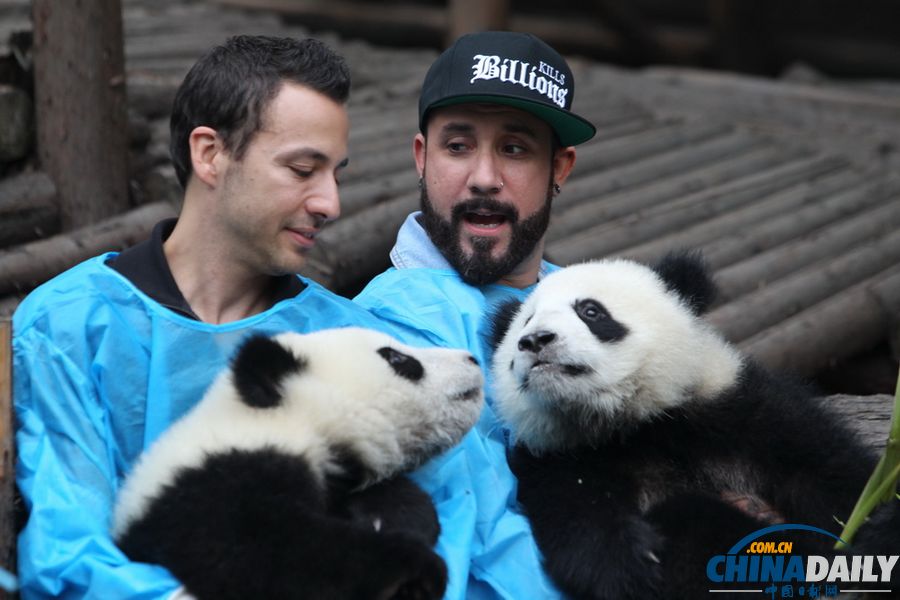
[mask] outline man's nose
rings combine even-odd
[[[340,201],[337,181],[332,179],[321,186],[307,204],[307,211],[314,215],[324,223],[336,219],[340,216]]]
[[[500,193],[504,186],[503,177],[493,153],[489,152],[480,152],[475,158],[475,162],[469,176],[468,185],[469,190],[474,194],[485,195],[496,195]]]

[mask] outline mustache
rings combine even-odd
[[[511,204],[503,202],[491,197],[476,197],[465,200],[454,206],[451,211],[451,218],[454,223],[460,222],[466,212],[473,212],[479,210],[485,210],[502,216],[512,223],[518,222],[519,218],[518,208]]]

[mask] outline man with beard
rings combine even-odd
[[[492,306],[509,297],[524,298],[541,277],[556,268],[541,259],[552,201],[575,164],[575,145],[591,138],[596,130],[590,123],[570,111],[575,89],[571,70],[560,55],[533,35],[507,32],[482,32],[461,37],[435,61],[426,75],[419,103],[419,131],[413,145],[421,192],[421,211],[408,216],[390,254],[393,267],[373,280],[355,300],[403,332],[407,342],[469,349],[479,360],[489,378],[488,315]],[[437,549],[447,561],[451,574],[446,599],[501,598],[516,600],[554,598],[560,595],[544,575],[528,523],[515,509],[515,480],[506,463],[506,434],[490,407],[490,383],[488,379],[488,401],[477,427],[455,448],[416,471],[414,479],[433,495],[443,528]]]

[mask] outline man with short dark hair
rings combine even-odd
[[[163,567],[130,562],[113,542],[108,529],[117,488],[142,451],[198,401],[239,342],[250,333],[302,332],[349,325],[379,328],[380,324],[361,308],[296,275],[322,226],[339,215],[337,176],[347,162],[349,73],[344,60],[318,41],[238,35],[208,53],[190,70],[176,96],[171,120],[173,161],[185,192],[181,217],[158,224],[149,240],[123,252],[97,256],[50,280],[26,297],[14,315],[14,399],[17,422],[17,481],[29,514],[18,544],[21,598],[172,598],[181,595],[179,583]]]
[[[575,165],[575,145],[588,140],[596,133],[592,124],[570,111],[575,89],[571,70],[559,54],[533,35],[507,32],[482,32],[461,37],[434,62],[424,79],[419,105],[419,133],[414,137],[413,148],[421,187],[421,212],[410,215],[401,228],[391,255],[393,267],[373,280],[355,300],[400,329],[407,342],[466,348],[478,358],[489,377],[488,328],[484,317],[496,303],[508,298],[523,298],[543,275],[556,268],[541,259],[552,201]],[[434,497],[443,529],[437,548],[449,565],[450,579],[446,598],[527,600],[559,597],[559,593],[546,577],[528,523],[515,507],[515,480],[506,463],[506,436],[490,405],[490,387],[488,383],[488,402],[480,421],[460,445],[420,469],[413,477]]]

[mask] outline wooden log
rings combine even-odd
[[[896,153],[885,153],[883,149],[895,146],[900,132],[897,116],[900,111],[900,103],[892,95],[869,93],[846,86],[824,86],[770,80],[743,75],[678,68],[656,67],[632,74],[600,65],[595,65],[591,80],[594,85],[614,87],[621,93],[642,99],[659,110],[704,115],[708,118],[724,118],[754,123],[758,126],[777,129],[784,138],[792,137],[843,152],[852,160],[865,167],[877,163],[896,163]]]
[[[876,394],[861,396],[842,394],[836,394],[823,397],[822,402],[826,407],[841,416],[845,421],[859,436],[866,445],[880,452],[885,448],[890,428],[894,398],[888,394]]]
[[[858,181],[852,181],[850,187],[837,193],[834,197],[826,198],[823,194],[821,205],[812,203],[797,210],[793,215],[785,214],[780,218],[763,223],[740,234],[718,239],[704,247],[704,253],[713,268],[720,269],[745,259],[765,248],[775,246],[797,236],[798,232],[810,230],[833,219],[885,203],[885,196],[894,195],[896,191],[886,190],[878,179],[860,189]]]
[[[166,117],[170,114],[176,91],[183,77],[184,73],[179,76],[164,76],[128,71],[128,104],[132,109],[150,119]]]
[[[167,203],[160,202],[147,205],[83,228],[0,252],[0,295],[30,289],[77,263],[106,251],[123,249],[147,238],[154,225],[161,220],[175,215],[175,210]]]
[[[396,121],[390,122],[391,130],[380,133],[374,136],[362,138],[352,135],[349,142],[350,164],[347,171],[360,165],[364,166],[369,162],[376,161],[381,169],[387,153],[391,160],[397,160],[397,166],[389,170],[394,170],[404,167],[412,169],[414,164],[413,155],[413,139],[418,130],[416,120],[408,120],[404,122]]]
[[[547,239],[552,242],[563,237],[571,236],[607,217],[611,206],[602,200],[606,196],[652,183],[668,177],[674,177],[688,170],[697,168],[716,160],[749,152],[757,148],[759,142],[743,135],[737,134],[708,140],[689,147],[670,150],[644,160],[633,162],[608,171],[604,171],[566,185],[567,193],[565,200],[560,194],[557,213]],[[637,206],[630,206],[628,213],[651,205],[648,197]]]
[[[0,319],[7,318],[11,318],[22,298],[17,295],[11,295],[0,298]]]
[[[653,123],[661,120],[640,105],[629,100],[624,102],[618,97],[610,98],[604,96],[601,90],[592,91],[585,99],[578,95],[572,110],[592,122],[595,126],[597,131],[594,137],[579,148],[583,149],[601,140],[618,136],[614,135],[610,136],[607,132],[616,128],[627,122],[640,121],[646,123]]]
[[[405,169],[413,169],[413,161],[411,147],[405,145],[387,149],[380,153],[373,153],[358,161],[352,161],[340,178],[344,183],[384,176]]]
[[[97,222],[128,209],[128,146],[124,64],[122,46],[122,25],[120,0],[86,0],[76,3],[51,0],[33,0],[35,92],[38,150],[42,166],[56,184],[60,200],[60,215],[63,229],[68,230]]]
[[[826,258],[783,279],[777,280],[764,287],[715,309],[707,315],[708,321],[718,328],[731,342],[738,343],[748,339],[760,332],[781,322],[831,296],[840,294],[844,290],[900,261],[900,229],[884,236],[877,238],[839,256]],[[822,321],[816,326],[827,328],[826,321]]]
[[[841,255],[865,240],[879,238],[900,226],[900,198],[894,197],[890,199],[865,193],[866,190],[857,190],[864,193],[861,199],[877,206],[871,210],[866,210],[820,229],[809,232],[809,222],[798,224],[798,220],[805,217],[818,218],[829,212],[826,208],[827,200],[776,220],[775,225],[794,235],[806,234],[801,238],[779,246],[759,241],[759,235],[748,236],[748,243],[757,240],[756,247],[769,249],[741,262],[716,271],[716,280],[719,291],[719,301],[725,303],[758,287],[762,287],[804,267],[824,257]],[[764,223],[762,229],[769,229],[769,223]],[[771,238],[767,236],[766,242],[770,242]]]
[[[160,36],[131,36],[125,39],[124,52],[129,65],[138,65],[161,59],[176,59],[182,61],[187,61],[189,65],[211,48],[224,42],[229,36],[229,32],[223,28],[219,27],[212,30],[204,31],[168,31],[163,36],[164,43],[160,43]],[[246,33],[250,33],[253,26],[251,22]]]
[[[559,196],[556,202],[557,209],[573,207],[595,197],[598,190],[612,191],[612,187],[623,187],[629,176],[629,170],[640,170],[647,166],[646,161],[670,161],[690,146],[727,136],[734,130],[723,124],[673,122],[673,121],[653,123],[650,127],[635,134],[588,146],[576,153],[576,166],[572,178],[566,183],[565,194]],[[627,169],[623,176],[615,177],[622,172],[613,169],[617,168]]]
[[[417,189],[417,178],[415,169],[411,166],[407,169],[397,171],[386,176],[372,179],[361,180],[342,186],[340,190],[341,218],[339,222],[348,218],[360,212],[368,210],[377,205],[389,201],[400,196],[405,196]],[[397,232],[384,232],[385,235],[392,235]]]
[[[698,98],[706,98],[707,104],[723,99],[726,105],[734,103],[753,109],[755,114],[762,114],[774,108],[787,109],[790,104],[797,117],[818,117],[824,111],[832,111],[836,114],[869,119],[885,119],[896,123],[900,117],[900,98],[873,94],[841,86],[825,87],[814,85],[784,82],[738,74],[679,67],[655,67],[641,71],[649,80],[664,81],[667,85],[689,92]]]
[[[10,319],[0,317],[0,566],[15,574],[16,525],[15,520],[15,455],[12,401],[12,361],[11,340],[12,328]]]
[[[606,123],[601,125],[594,121],[597,131],[595,137],[584,145],[580,152],[584,152],[584,149],[594,145],[598,145],[606,141],[635,134],[648,129],[656,122],[654,119],[638,115],[626,117],[618,121]],[[584,171],[584,169],[579,168],[578,172]]]
[[[803,236],[837,220],[880,205],[885,201],[883,193],[879,193],[880,183],[861,182],[852,173],[844,172],[838,181],[846,182],[843,187],[824,189],[814,202],[785,201],[780,193],[769,199],[733,210],[714,218],[651,240],[635,247],[629,247],[623,252],[633,259],[647,261],[657,258],[672,248],[687,247],[701,247],[712,269],[719,269],[769,249],[778,254],[771,266],[783,273],[787,273],[790,263],[778,250],[778,245]],[[743,292],[723,282],[720,299],[727,300]],[[754,286],[759,280],[748,273],[736,276],[745,285]],[[811,254],[810,261],[820,259],[823,254]],[[775,277],[775,271],[768,271],[769,277]],[[760,271],[759,275],[765,279],[766,271]]]
[[[348,111],[352,123],[349,143],[352,154],[361,150],[367,150],[372,147],[379,147],[383,148],[394,144],[397,140],[402,139],[411,150],[413,137],[418,130],[418,115],[412,98],[405,98],[402,106],[375,106],[369,111]],[[355,89],[351,93],[350,106],[355,101]]]
[[[664,234],[716,216],[743,205],[761,200],[772,194],[783,194],[795,202],[806,201],[835,186],[840,186],[857,177],[842,159],[830,157],[814,157],[797,161],[676,200],[655,209],[643,212],[626,205],[608,205],[602,201],[582,205],[574,209],[585,223],[600,223],[567,238],[548,243],[545,254],[556,264],[564,265],[581,260],[600,257],[615,253]],[[550,227],[558,226],[555,221]]]
[[[0,181],[0,249],[57,233],[60,227],[56,189],[51,179],[44,172],[33,172],[20,174]]]
[[[636,187],[594,197],[593,202],[602,203],[613,213],[625,209],[625,216],[629,215],[628,208],[633,212],[666,204],[694,194],[701,193],[746,177],[751,177],[760,172],[778,168],[797,158],[785,153],[784,149],[774,146],[763,145],[757,148],[749,149],[748,153],[724,157],[671,176]],[[648,248],[642,252],[644,245],[628,248],[629,256],[642,260],[655,258],[673,246],[669,243],[663,245],[661,250],[655,247],[655,242],[665,240],[665,238],[645,242]],[[697,245],[695,240],[688,244],[680,244],[691,246]],[[555,231],[551,239],[555,239],[559,236]],[[748,202],[752,201],[752,196],[748,196]]]
[[[186,3],[180,2],[154,3],[130,0],[123,5],[123,13],[126,37],[146,36],[158,38],[174,31],[225,31],[239,33],[249,26],[256,25],[267,25],[270,34],[284,27],[278,15],[263,13],[224,9],[212,3]]]
[[[309,256],[303,273],[332,290],[350,296],[360,289],[366,282],[389,266],[389,253],[396,239],[396,234],[407,215],[417,208],[419,193],[415,191],[380,204],[346,219],[340,219],[323,230],[317,237],[317,244]]]
[[[504,30],[508,28],[510,0],[449,0],[448,10],[449,14],[449,29],[445,41],[447,47],[464,34],[477,31]]]
[[[811,375],[826,366],[858,354],[871,348],[884,338],[888,330],[900,328],[900,266],[895,266],[841,292],[740,343],[740,348],[770,367]]]

